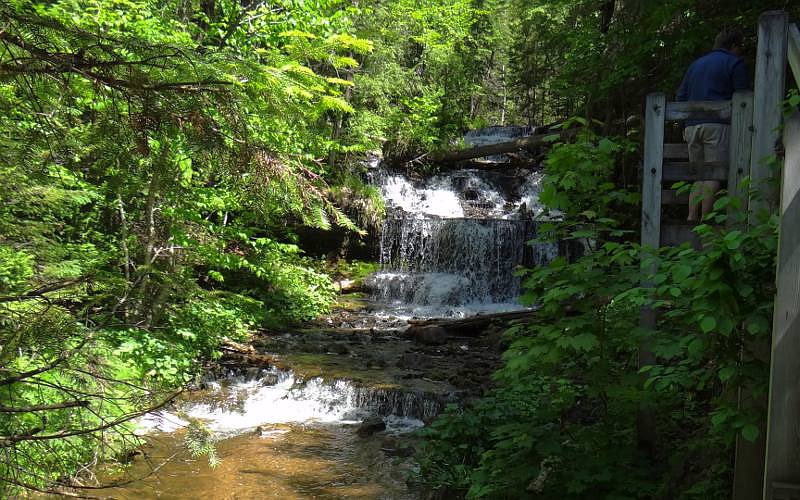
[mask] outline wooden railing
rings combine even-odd
[[[753,93],[749,91],[736,92],[731,101],[667,102],[664,93],[650,94],[647,98],[645,118],[645,143],[643,167],[642,214],[642,245],[653,247],[677,245],[692,240],[691,226],[684,224],[662,224],[662,206],[678,204],[688,205],[688,195],[676,193],[671,187],[677,181],[717,180],[727,183],[728,194],[741,197],[745,208],[748,201],[739,188],[742,179],[749,176],[751,159],[750,146],[752,139]],[[688,160],[688,148],[686,144],[664,143],[665,123],[671,121],[700,120],[731,120],[729,158],[723,162],[705,162],[701,165],[690,164]]]
[[[729,195],[738,197],[751,214],[750,225],[759,211],[779,209],[781,217],[772,345],[747,345],[748,356],[770,355],[771,362],[768,424],[754,444],[737,438],[733,494],[734,500],[779,500],[800,499],[800,111],[796,111],[785,123],[782,139],[786,151],[779,198],[772,182],[776,173],[766,161],[775,154],[776,143],[780,143],[787,60],[795,79],[800,86],[800,28],[788,24],[788,14],[783,11],[765,12],[759,19],[754,91],[736,93],[731,101],[713,102],[667,102],[664,93],[649,94],[646,101],[642,204],[642,247],[656,248],[692,240],[691,228],[680,224],[662,224],[662,206],[688,203],[688,197],[671,189],[674,181],[717,180],[726,182]],[[731,122],[729,159],[721,164],[689,165],[686,144],[663,144],[666,121],[729,118]],[[639,442],[645,448],[655,437],[654,418],[644,407],[639,414]],[[766,401],[745,383],[740,389],[739,405],[742,409],[763,408]],[[644,307],[641,313],[641,327],[652,330],[657,324],[656,311]],[[655,363],[654,356],[646,343],[639,347],[639,366]],[[741,181],[749,175],[751,197],[741,189]],[[647,275],[652,268],[642,270]]]

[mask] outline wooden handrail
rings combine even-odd
[[[731,114],[731,101],[678,101],[666,103],[666,109],[665,120],[670,121],[699,120],[707,119],[712,120],[730,120]]]

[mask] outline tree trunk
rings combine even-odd
[[[478,146],[467,149],[434,153],[429,156],[430,161],[434,163],[455,163],[467,160],[499,154],[515,152],[521,150],[532,150],[545,143],[545,139],[549,134],[540,134],[519,138],[514,140],[501,143]]]

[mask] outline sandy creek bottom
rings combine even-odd
[[[166,465],[145,479],[123,487],[100,491],[101,494],[123,499],[159,498],[196,499],[406,499],[418,498],[405,485],[408,463],[398,463],[382,451],[382,437],[376,436],[365,439],[357,438],[353,425],[331,424],[262,426],[262,433],[236,436],[217,442],[217,450],[222,462],[213,470],[205,457],[192,458],[188,451],[181,451]],[[146,474],[183,447],[182,430],[175,433],[152,436],[153,447],[147,449],[148,459],[138,457],[128,474],[133,477]]]

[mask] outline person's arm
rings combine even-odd
[[[749,77],[746,66],[743,60],[739,59],[734,65],[731,76],[732,78],[733,87],[734,91],[751,89],[750,84]]]

